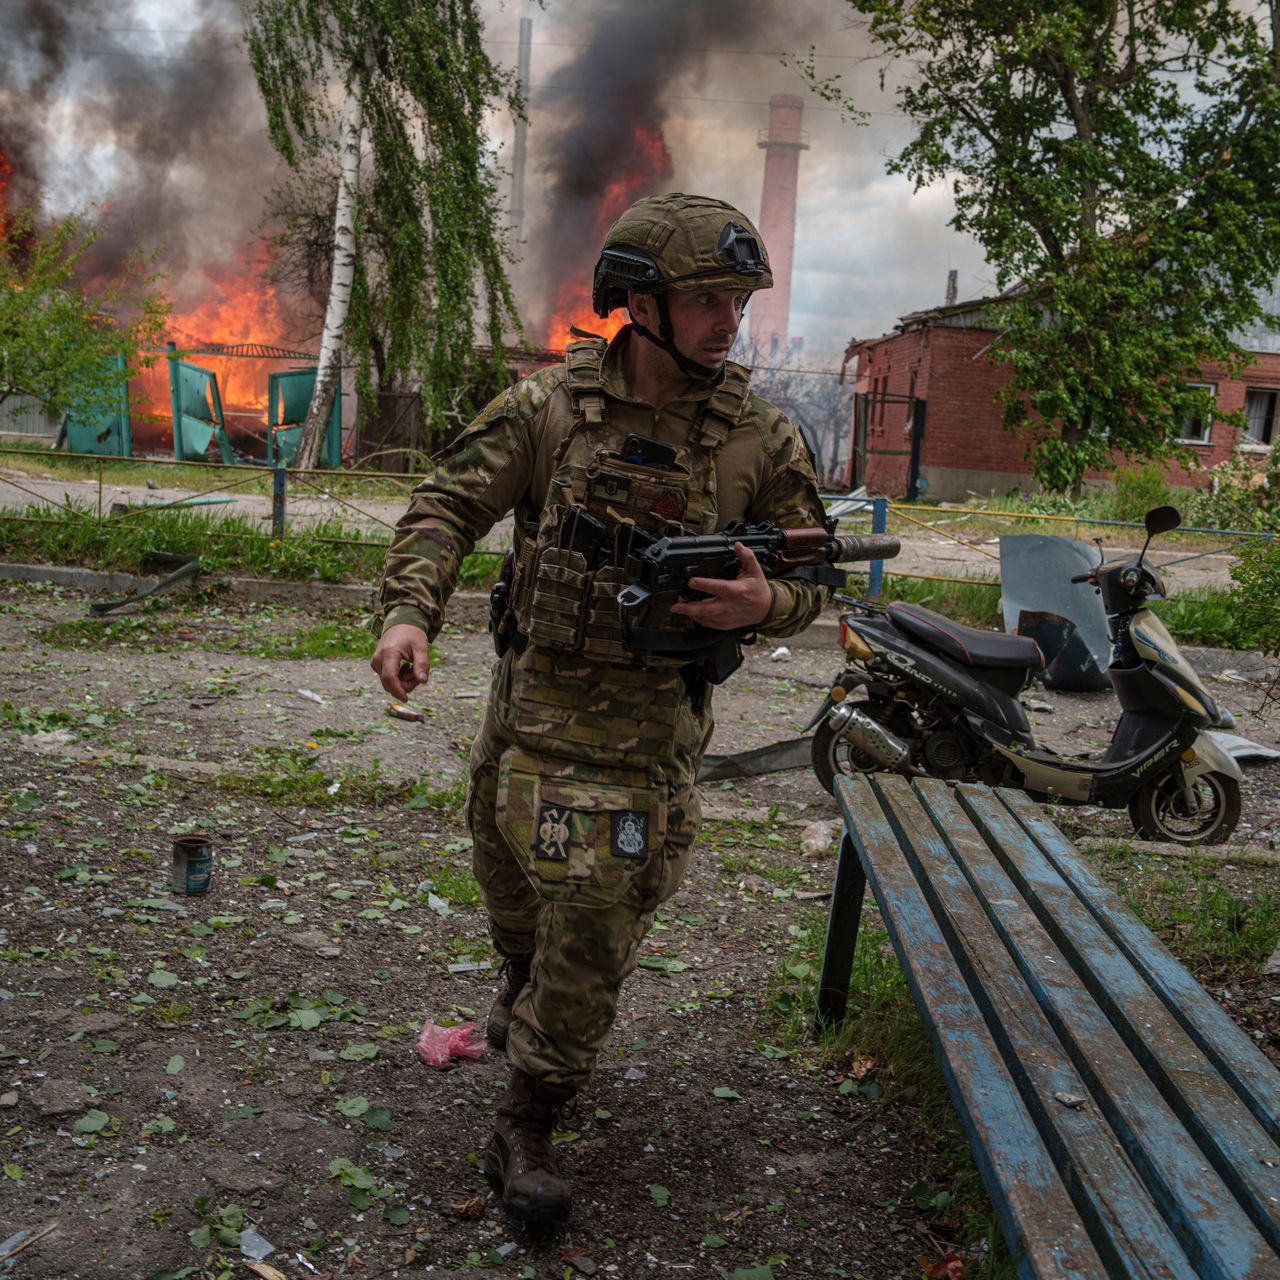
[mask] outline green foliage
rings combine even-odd
[[[1141,522],[1147,511],[1155,507],[1168,504],[1172,498],[1172,490],[1161,468],[1152,462],[1140,467],[1122,469],[1115,474],[1114,482],[1092,502],[1093,514],[1102,519]]]
[[[1201,527],[1264,531],[1275,528],[1280,521],[1280,449],[1273,449],[1268,456],[1265,469],[1259,469],[1247,455],[1237,453],[1210,469],[1203,485],[1188,498],[1183,508],[1188,523]]]
[[[1280,597],[1280,539],[1273,538],[1265,542],[1260,541],[1245,549],[1230,570],[1235,584],[1232,594],[1232,603],[1245,624],[1252,628],[1255,645],[1272,659],[1280,658],[1280,609],[1276,606]],[[1280,699],[1280,662],[1273,661],[1264,696],[1268,704]]]
[[[945,182],[955,192],[954,226],[982,243],[1002,294],[985,318],[999,332],[990,354],[1008,365],[1013,379],[1003,398],[1006,426],[1023,434],[1034,473],[1051,490],[1077,487],[1086,468],[1110,466],[1116,452],[1132,459],[1164,458],[1174,451],[1182,425],[1208,412],[1205,392],[1189,387],[1207,361],[1233,375],[1247,358],[1232,336],[1263,315],[1258,297],[1280,273],[1280,94],[1267,10],[1160,0],[1146,6],[1035,2],[1016,8],[907,0],[849,0],[897,76],[897,100],[916,125],[916,136],[889,165],[921,186]]]
[[[70,213],[58,221],[37,220],[34,209],[23,208],[10,215],[0,215],[0,404],[11,394],[35,397],[53,419],[69,414],[87,415],[117,402],[126,381],[157,359],[143,352],[159,344],[170,305],[154,287],[158,279],[142,257],[130,258],[118,276],[97,285],[91,295],[80,283],[84,258],[101,234],[81,213]],[[113,362],[122,355],[126,369],[116,370]]]
[[[495,103],[523,111],[509,76],[494,65],[483,45],[483,27],[476,0],[439,0],[409,5],[392,0],[256,0],[247,7],[246,47],[264,100],[272,142],[294,173],[335,166],[335,103],[355,95],[363,104],[367,166],[356,191],[356,265],[346,338],[358,361],[357,386],[362,402],[374,403],[372,369],[376,361],[380,384],[420,379],[424,411],[433,430],[443,431],[456,387],[471,385],[488,362],[498,373],[506,326],[520,327],[507,280],[498,172],[488,157],[484,120]],[[492,354],[484,358],[474,345],[477,328],[487,335]]]

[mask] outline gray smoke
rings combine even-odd
[[[251,69],[235,40],[242,26],[238,0],[203,0],[197,16],[115,0],[16,0],[2,21],[7,53],[0,65],[0,148],[12,168],[6,203],[35,202],[54,214],[98,199],[102,236],[91,255],[90,270],[103,275],[115,271],[135,248],[157,254],[166,289],[179,309],[195,302],[209,287],[204,271],[235,268],[255,246],[266,187],[274,175],[275,159],[264,132],[264,118]]]

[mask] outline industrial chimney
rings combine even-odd
[[[958,269],[949,269],[947,277],[947,281],[945,295],[945,306],[950,307],[956,305],[958,294]]]
[[[515,131],[512,164],[512,186],[510,219],[512,244],[518,248],[523,235],[524,207],[524,183],[526,162],[528,121],[518,117],[515,121]],[[517,91],[527,104],[530,83],[532,20],[526,16],[519,19],[519,33],[517,67]]]
[[[770,126],[758,135],[758,146],[766,152],[759,227],[769,255],[773,278],[773,289],[761,291],[753,298],[750,310],[749,331],[758,358],[767,358],[771,364],[785,356],[789,346],[789,319],[799,161],[800,152],[809,148],[808,136],[801,128],[804,99],[794,95],[781,94],[770,97]]]

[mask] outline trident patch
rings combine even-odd
[[[543,804],[539,811],[538,821],[533,840],[535,859],[552,861],[568,861],[568,845],[570,836],[569,825],[572,810]]]

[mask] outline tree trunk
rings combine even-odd
[[[316,379],[312,397],[292,466],[299,469],[310,469],[316,466],[341,377],[341,358],[344,332],[351,299],[356,259],[356,201],[363,122],[363,105],[361,88],[358,82],[350,89],[341,122],[339,142],[340,166],[334,228],[334,258]]]

